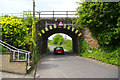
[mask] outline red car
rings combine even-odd
[[[63,47],[58,47],[54,48],[54,52],[55,56],[57,54],[64,54],[64,50]]]

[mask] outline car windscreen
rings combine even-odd
[[[57,47],[56,50],[60,50],[64,48],[61,47]]]

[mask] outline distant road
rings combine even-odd
[[[52,54],[53,50],[54,47],[55,49],[55,46],[49,46],[51,51],[52,52],[40,60],[39,64],[37,68],[37,71],[36,78],[118,78],[118,70],[117,68],[109,67],[105,65],[84,59],[75,55],[74,53],[68,52],[66,51],[64,55],[56,55]]]

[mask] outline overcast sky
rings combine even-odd
[[[61,10],[66,10],[64,11],[69,10],[67,11],[72,10],[77,10],[75,9],[79,6],[75,3],[78,2],[80,2],[80,0],[35,0],[36,4],[36,9],[37,11],[42,10],[40,11],[45,10],[46,12],[46,10],[50,11],[48,10],[56,10],[60,11]],[[33,5],[32,7],[33,3],[33,0],[0,0],[0,13],[11,13],[18,12],[16,13],[22,12],[28,10],[32,10],[33,8],[32,9]]]
[[[35,0],[36,3],[34,4],[36,5],[35,8],[36,11],[54,11],[52,10],[57,11],[55,10],[60,11],[75,11],[76,9],[79,5],[76,4],[76,2],[80,2],[80,0]],[[33,0],[0,0],[0,14],[1,16],[3,12],[4,14],[7,13],[23,13],[21,12],[30,10],[32,11],[33,9]],[[53,37],[53,36],[49,38],[50,39],[54,38]],[[69,37],[67,37],[67,39],[72,39]],[[66,35],[61,34],[64,36]]]

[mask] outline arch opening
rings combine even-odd
[[[73,49],[73,45],[72,47],[73,42],[72,38],[69,36],[63,33],[56,33],[52,35],[48,38],[48,46],[50,50],[50,52],[52,52],[53,54],[54,49],[56,46],[63,47],[64,50],[65,48],[65,52],[69,51],[72,51]],[[57,35],[61,36],[59,38],[58,40],[58,38],[54,39],[53,38]],[[61,38],[61,39],[60,40],[60,38]],[[66,51],[66,50],[67,50],[68,51]]]

